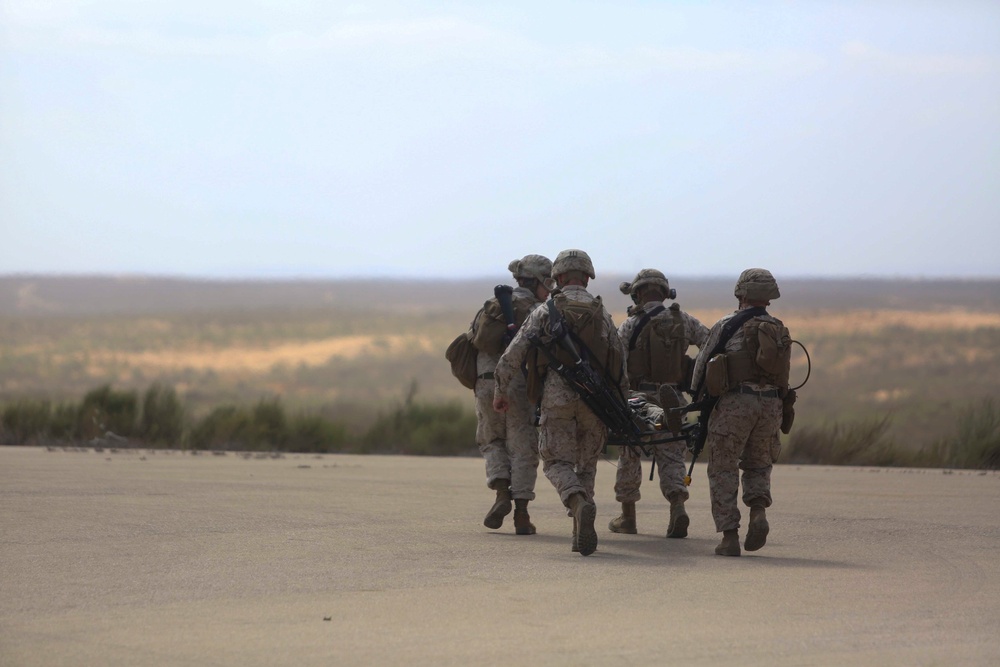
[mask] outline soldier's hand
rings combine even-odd
[[[504,396],[495,396],[493,400],[493,407],[496,412],[502,413],[506,413],[509,408],[509,403],[508,399]]]

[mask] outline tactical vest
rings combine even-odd
[[[634,390],[640,382],[647,382],[677,384],[684,380],[689,361],[685,355],[691,341],[686,336],[684,319],[678,303],[672,303],[669,308],[659,307],[640,315],[628,344],[627,368],[630,384]]]
[[[472,325],[471,342],[479,350],[495,356],[503,353],[512,336],[507,336],[508,326],[498,300],[494,298],[485,302]],[[521,326],[537,302],[519,295],[514,295],[512,302],[514,313],[514,322],[517,329]]]
[[[726,353],[725,363],[729,386],[733,387],[743,382],[772,385],[784,390],[788,388],[791,351],[791,340],[789,331],[778,318],[769,315],[750,319],[742,326],[743,342],[739,351]]]
[[[567,299],[563,293],[557,293],[552,297],[558,310],[565,320],[569,333],[580,352],[597,373],[601,374],[610,385],[615,386],[619,384],[623,359],[619,348],[611,344],[606,327],[602,300],[599,296],[589,303]],[[531,401],[540,401],[545,376],[548,370],[548,358],[533,347],[526,357],[525,368],[527,375],[528,396]],[[553,345],[548,348],[560,364],[571,365],[575,362],[567,352],[557,345]],[[541,338],[546,341],[552,337],[547,330]]]

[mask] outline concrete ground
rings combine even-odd
[[[510,519],[496,532],[480,523],[492,500],[478,459],[291,455],[274,459],[139,451],[72,451],[4,447],[0,449],[0,666],[382,665],[867,665],[998,665],[1000,655],[1000,473],[777,466],[773,480],[775,503],[768,513],[772,529],[765,549],[739,558],[716,557],[704,465],[697,466],[689,509],[693,521],[688,539],[665,540],[667,504],[646,479],[637,536],[611,535],[605,525],[615,514],[613,465],[602,462],[598,472],[598,553],[585,558],[570,552],[571,524],[548,481],[539,476],[538,499],[530,506],[538,535],[514,536]]]

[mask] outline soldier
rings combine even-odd
[[[691,343],[701,349],[708,337],[708,329],[697,319],[681,310],[676,302],[667,307],[663,302],[676,296],[663,272],[653,269],[642,269],[632,283],[624,282],[619,286],[622,293],[630,295],[635,305],[629,309],[629,316],[619,329],[618,334],[626,348],[628,380],[633,393],[637,392],[648,401],[660,404],[661,391],[670,391],[674,396],[672,405],[682,405],[681,391],[685,387],[692,361],[686,354]],[[654,447],[654,460],[658,470],[661,492],[671,505],[666,538],[686,538],[689,522],[684,503],[690,497],[685,482],[685,442],[675,442]],[[642,471],[639,453],[630,448],[620,447],[615,489],[616,498],[622,505],[622,514],[609,523],[609,529],[616,533],[637,534],[636,503],[639,499]]]
[[[547,361],[530,339],[535,336],[544,343],[552,340],[549,307],[540,307],[533,311],[502,356],[496,368],[496,391],[493,404],[496,411],[504,412],[510,408],[513,381],[519,374],[523,362],[527,367],[529,398],[540,398],[540,429],[539,450],[543,463],[543,472],[556,489],[574,520],[572,550],[586,556],[596,551],[598,539],[594,526],[596,515],[594,492],[597,463],[607,436],[607,428],[559,374],[547,368]],[[592,296],[586,289],[595,272],[590,257],[582,250],[565,250],[558,255],[551,269],[558,287],[549,303],[558,310],[596,371],[603,373],[606,381],[624,396],[628,390],[623,364],[623,349],[615,327],[600,298]]]
[[[706,445],[709,457],[707,469],[709,480],[712,511],[717,531],[724,534],[715,554],[740,557],[739,530],[741,516],[737,498],[742,468],[743,502],[751,509],[744,548],[753,552],[764,546],[769,529],[765,510],[771,503],[770,477],[773,463],[780,453],[779,429],[782,421],[783,399],[788,392],[791,337],[782,322],[767,313],[766,306],[781,295],[774,277],[765,268],[746,269],[739,277],[734,290],[739,309],[714,325],[696,360],[692,384],[719,398],[709,419]]]
[[[494,371],[501,353],[512,336],[496,298],[486,302],[474,321],[471,336],[473,344],[478,350],[475,392],[477,421],[477,444],[485,460],[488,487],[496,491],[496,500],[483,521],[489,529],[500,529],[514,502],[514,524],[516,535],[534,535],[537,528],[531,523],[527,505],[535,496],[534,490],[539,459],[537,430],[534,424],[534,412],[527,399],[524,378],[520,372],[512,380],[509,387],[510,409],[505,415],[493,411]],[[548,297],[545,281],[550,278],[552,262],[544,256],[532,254],[511,262],[508,267],[517,283],[512,295],[515,328],[519,327],[531,311]]]

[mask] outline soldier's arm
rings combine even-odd
[[[711,329],[704,343],[699,349],[699,353],[696,359],[692,376],[692,388],[698,388],[701,384],[705,368],[708,361],[708,354],[715,346],[719,339],[724,320],[720,320]]]
[[[685,335],[691,343],[700,349],[704,347],[709,335],[709,329],[696,318],[688,313],[684,312],[685,324]]]

